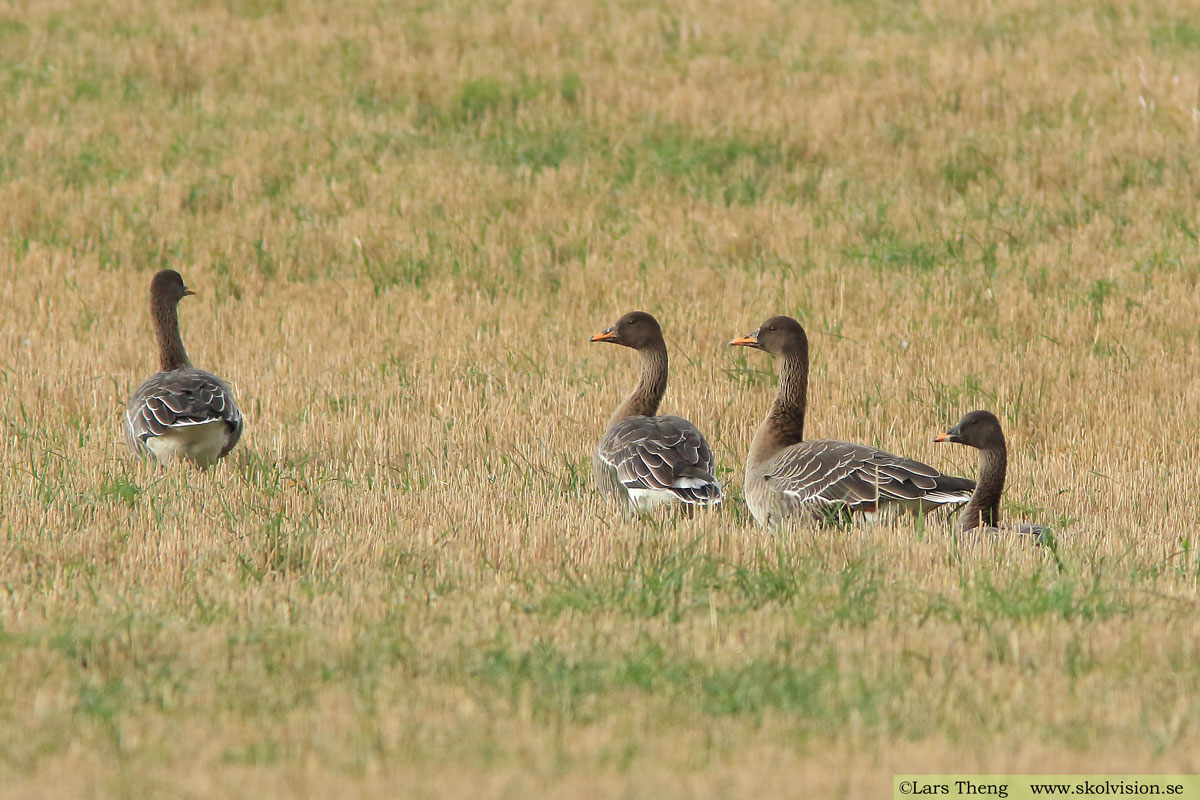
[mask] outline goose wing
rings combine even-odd
[[[712,453],[702,433],[689,421],[677,416],[631,416],[618,421],[608,429],[597,450],[598,459],[615,472],[618,480],[628,490],[645,490],[669,492],[684,503],[707,505],[718,503],[722,498],[721,484],[714,478]]]
[[[867,446],[829,440],[814,440],[800,443],[786,449],[772,460],[764,476],[769,486],[793,506],[845,506],[854,511],[874,511],[882,504],[895,503],[929,506],[968,502],[975,481],[945,475],[931,466]]]
[[[145,452],[147,440],[194,426],[224,423],[229,428],[228,439],[220,453],[222,457],[231,450],[240,437],[243,425],[242,415],[236,404],[230,387],[223,381],[210,373],[190,367],[157,373],[143,383],[130,399],[126,416],[126,434],[130,445],[135,451]]]

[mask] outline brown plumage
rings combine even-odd
[[[961,516],[960,525],[964,532],[979,529],[1010,532],[1035,537],[1040,544],[1044,539],[1048,530],[1043,526],[1029,523],[1001,524],[999,506],[1006,479],[1007,459],[1006,441],[999,421],[995,415],[985,410],[976,410],[966,414],[948,431],[935,437],[934,442],[954,442],[976,448],[979,452],[979,478],[975,490]]]
[[[150,293],[151,316],[158,346],[160,371],[146,380],[130,398],[125,419],[125,436],[130,449],[136,454],[166,464],[178,458],[187,459],[205,468],[228,454],[240,437],[244,423],[229,386],[214,375],[192,366],[180,337],[177,312],[177,304],[183,297],[194,294],[175,270],[162,270],[152,278]]]
[[[609,342],[638,350],[642,366],[640,378],[631,394],[613,413],[593,458],[594,475],[601,492],[610,497],[627,513],[634,514],[665,504],[681,504],[687,508],[716,505],[722,498],[722,487],[714,476],[712,453],[703,435],[692,423],[678,416],[656,414],[666,386],[668,367],[667,349],[658,322],[648,313],[636,311],[623,315],[616,324],[591,338],[591,342]]]
[[[732,341],[730,345],[751,347],[773,354],[779,362],[779,385],[776,400],[755,434],[746,462],[745,498],[757,522],[770,528],[786,518],[802,516],[823,520],[849,512],[875,512],[887,507],[926,511],[945,505],[965,503],[975,483],[967,479],[947,476],[931,466],[866,446],[831,440],[804,441],[809,362],[807,337],[802,325],[787,316],[771,317],[752,333]]]

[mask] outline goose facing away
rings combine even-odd
[[[729,345],[755,348],[775,356],[779,363],[779,385],[776,397],[764,421],[757,427],[746,462],[745,500],[757,522],[771,528],[786,518],[807,516],[819,521],[853,512],[875,513],[888,507],[925,512],[944,505],[966,503],[975,484],[969,479],[947,476],[930,466],[867,446],[831,440],[804,440],[809,364],[807,336],[802,326],[791,317],[777,316],[766,320],[756,331],[731,341]]]
[[[1007,450],[1005,438],[999,421],[995,415],[985,410],[976,410],[967,413],[948,431],[935,437],[934,442],[954,442],[976,448],[979,452],[979,477],[977,486],[961,516],[961,530],[965,532],[981,528],[994,531],[1005,531],[1033,537],[1040,543],[1046,538],[1047,530],[1044,526],[1029,523],[1001,524],[999,506],[1006,478],[1007,462]]]
[[[601,492],[610,497],[628,514],[633,515],[667,504],[682,504],[689,513],[697,506],[717,505],[723,497],[721,485],[714,476],[713,456],[704,435],[688,420],[672,415],[656,416],[666,386],[668,367],[667,350],[659,324],[652,315],[637,310],[624,315],[611,327],[591,337],[591,342],[607,342],[632,348],[639,352],[641,363],[640,378],[632,393],[613,413],[593,458],[594,475]]]
[[[202,467],[208,467],[227,454],[237,442],[243,430],[243,420],[229,386],[215,375],[192,366],[180,337],[177,312],[179,300],[195,293],[186,287],[180,274],[173,270],[162,270],[153,277],[150,288],[150,311],[159,351],[160,371],[146,380],[130,398],[125,419],[126,440],[133,453],[164,465],[183,457]]]

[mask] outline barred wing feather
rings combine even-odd
[[[126,417],[126,434],[130,445],[135,451],[146,453],[148,440],[181,432],[194,426],[221,424],[227,429],[226,437],[216,457],[221,458],[234,447],[240,437],[243,425],[242,417],[228,385],[214,375],[191,367],[157,373],[142,384],[130,400]]]
[[[799,443],[781,451],[766,465],[764,477],[768,485],[794,507],[809,506],[815,510],[825,506],[843,505],[854,511],[873,511],[881,505],[893,503],[931,507],[944,504],[968,502],[975,481],[945,475],[931,466],[867,446],[829,440],[814,440]]]
[[[714,464],[711,451],[702,433],[688,421],[676,416],[632,416],[621,420],[611,426],[600,443],[597,452],[598,459],[616,473],[617,480],[632,494],[641,491],[672,494],[677,501],[692,505],[712,505],[720,502],[723,496],[721,485],[713,475]]]

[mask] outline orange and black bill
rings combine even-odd
[[[593,342],[612,341],[616,338],[615,327],[610,327],[591,337],[590,341]]]
[[[733,339],[729,343],[730,346],[745,346],[757,348],[759,345],[758,340],[760,329],[757,329],[745,336]]]
[[[957,425],[946,432],[938,435],[934,438],[934,442],[958,442],[960,432]]]

